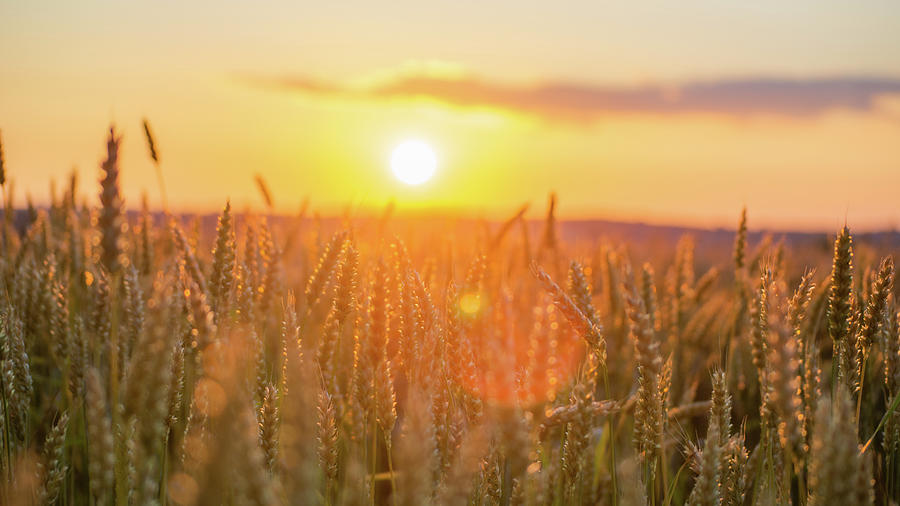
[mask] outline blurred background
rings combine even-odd
[[[859,3],[817,1],[733,3],[689,2],[657,7],[593,1],[532,5],[507,0],[492,2],[268,2],[264,5],[235,2],[0,2],[0,120],[7,170],[19,194],[30,194],[37,205],[49,202],[51,177],[61,188],[74,168],[84,182],[97,180],[108,124],[114,123],[123,134],[122,183],[127,206],[136,207],[145,190],[153,207],[160,207],[160,195],[140,122],[148,117],[156,136],[171,208],[187,212],[215,212],[229,197],[238,210],[263,208],[253,177],[259,173],[268,183],[276,210],[294,214],[305,199],[323,215],[380,209],[393,200],[398,212],[458,213],[491,219],[507,216],[525,202],[532,202],[530,216],[540,217],[548,191],[559,194],[558,217],[706,227],[733,226],[743,204],[751,210],[753,226],[779,230],[834,231],[847,220],[857,231],[896,229],[900,208],[900,3],[887,1]],[[407,138],[422,139],[432,147],[438,164],[433,178],[418,186],[407,186],[392,175],[389,162],[393,147]]]

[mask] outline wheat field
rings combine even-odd
[[[0,182],[4,187],[0,311],[0,390],[2,394],[0,476],[2,504],[125,505],[317,504],[330,505],[803,504],[818,505],[896,504],[900,495],[900,324],[890,247],[855,239],[847,227],[836,231],[825,248],[774,240],[750,240],[748,214],[736,206],[733,247],[697,251],[690,236],[657,245],[596,237],[569,239],[554,214],[555,198],[541,223],[527,221],[524,209],[502,224],[392,217],[319,219],[305,210],[291,217],[237,211],[225,202],[214,231],[195,217],[127,210],[119,190],[119,138],[111,129],[98,185],[83,202],[75,177],[49,208],[15,212],[14,195],[0,154]],[[156,147],[145,123],[151,160],[158,162]]]

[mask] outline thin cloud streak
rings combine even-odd
[[[651,85],[624,87],[557,82],[533,86],[514,86],[471,77],[449,78],[426,75],[402,75],[365,87],[356,87],[299,76],[276,78],[245,77],[244,80],[254,85],[317,96],[369,100],[406,98],[425,98],[463,107],[487,107],[535,115],[550,120],[589,120],[605,114],[624,113],[659,114],[707,113],[740,116],[763,114],[799,117],[818,115],[833,108],[870,112],[877,108],[877,98],[887,95],[900,94],[900,78],[837,77],[809,79],[762,78],[724,80],[687,83],[679,86]]]

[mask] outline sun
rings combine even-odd
[[[392,171],[398,180],[409,185],[419,185],[431,179],[436,170],[437,160],[434,150],[426,143],[420,140],[409,139],[402,142],[395,147],[392,153],[390,163]]]

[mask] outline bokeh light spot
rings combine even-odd
[[[467,315],[472,316],[476,315],[479,311],[481,307],[481,298],[479,293],[465,293],[460,297],[459,304],[459,309]]]

